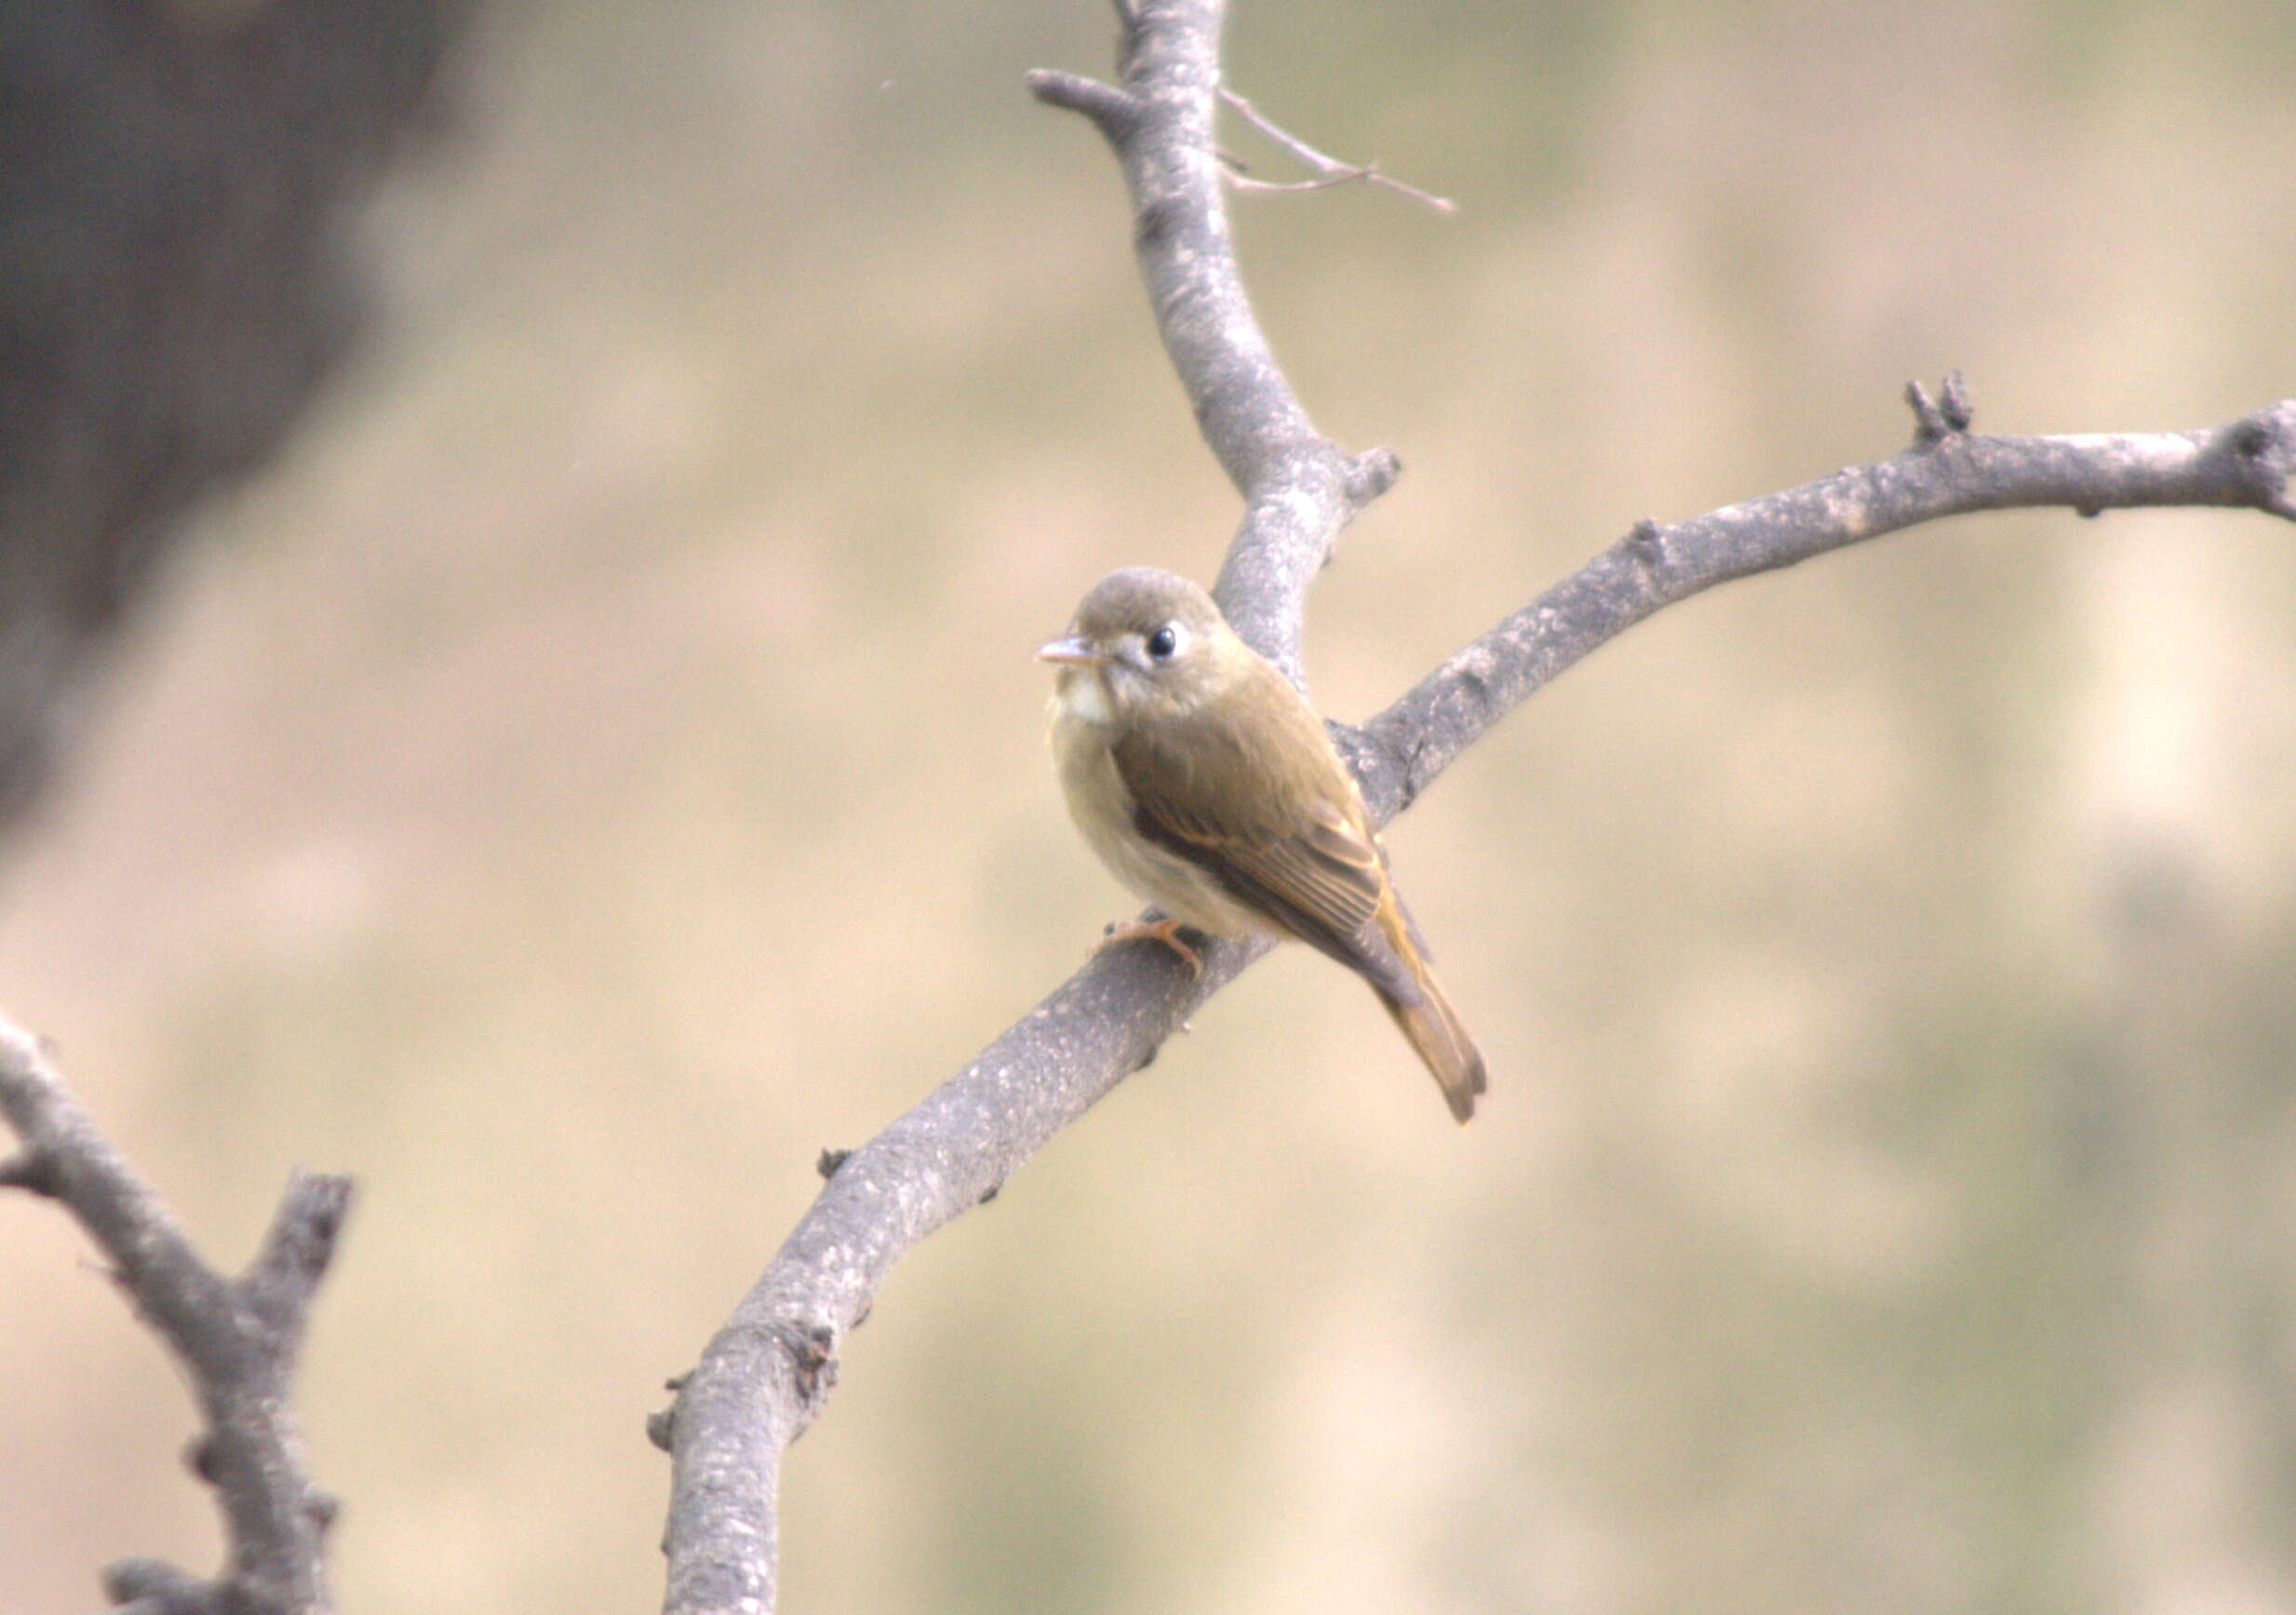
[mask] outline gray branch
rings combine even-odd
[[[1900,454],[1668,527],[1644,520],[1616,545],[1456,654],[1363,729],[1349,753],[1375,814],[1382,823],[1402,811],[1466,747],[1528,695],[1585,655],[1658,611],[1722,583],[1779,568],[1907,528],[1962,514],[2034,506],[2066,507],[2092,516],[2107,509],[2167,506],[2249,508],[2296,521],[2296,397],[2222,426],[2177,434],[1999,437],[1972,435],[1967,387],[1953,374],[1938,405],[1918,383],[1907,389],[1917,419],[1914,444]]]
[[[1048,70],[1027,75],[1038,100],[1087,115],[1113,148],[1132,198],[1136,253],[1159,330],[1208,444],[1242,498],[1245,511],[1214,591],[1238,632],[1303,686],[1300,641],[1307,591],[1345,523],[1393,484],[1401,466],[1388,450],[1351,457],[1316,431],[1273,357],[1244,290],[1234,250],[1214,130],[1220,87],[1218,51],[1224,0],[1147,0],[1124,16],[1118,87]]]
[[[0,1016],[0,1106],[21,1142],[20,1151],[0,1164],[0,1183],[55,1198],[71,1211],[110,1259],[117,1284],[185,1367],[207,1423],[188,1455],[192,1469],[213,1487],[224,1518],[228,1563],[214,1579],[202,1581],[153,1559],[125,1560],[105,1571],[106,1591],[116,1606],[157,1615],[319,1615],[333,1609],[324,1574],[324,1538],[336,1505],[308,1479],[291,1403],[294,1369],[313,1300],[339,1238],[352,1193],[349,1179],[299,1172],[291,1178],[253,1267],[235,1282],[207,1266],[161,1201],[110,1143],[56,1074],[39,1041]]]
[[[1127,946],[1101,953],[957,1074],[859,1151],[825,1160],[827,1185],[650,1430],[674,1456],[665,1610],[763,1615],[774,1607],[778,1559],[776,1497],[781,1454],[815,1418],[835,1382],[839,1350],[899,1258],[933,1231],[994,1194],[1009,1175],[1154,1054],[1183,1022],[1266,949],[1215,938],[1195,981],[1168,949]],[[1667,528],[1649,522],[1449,660],[1385,713],[1340,735],[1381,823],[1399,812],[1494,721],[1565,666],[1660,608],[1708,587],[1944,516],[2042,504],[2095,511],[2149,505],[2245,506],[2295,518],[2296,399],[2215,430],[2179,435],[2017,438],[1969,436],[1967,392],[1954,381],[1939,401],[1916,387],[1917,443],[1898,457]],[[1399,467],[1384,450],[1351,458],[1315,431],[1278,368],[1251,312],[1235,262],[1212,132],[1218,75],[1219,0],[1144,0],[1118,8],[1122,37],[1117,85],[1049,71],[1029,75],[1038,99],[1088,116],[1112,146],[1133,196],[1137,252],[1159,330],[1209,443],[1246,505],[1215,592],[1240,632],[1297,679],[1306,591],[1347,520],[1391,484]]]

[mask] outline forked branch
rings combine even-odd
[[[0,1183],[54,1198],[72,1213],[106,1255],[117,1284],[185,1368],[207,1422],[188,1455],[194,1471],[212,1486],[224,1518],[228,1564],[214,1579],[205,1581],[152,1559],[125,1560],[105,1571],[105,1589],[116,1605],[151,1615],[319,1615],[330,1609],[322,1548],[335,1503],[309,1481],[292,1410],[292,1378],[312,1303],[339,1238],[352,1193],[348,1178],[297,1173],[281,1201],[258,1258],[244,1277],[230,1280],[205,1263],[160,1200],[106,1139],[54,1071],[38,1040],[0,1016],[0,1105],[21,1143],[19,1152],[0,1164]]]
[[[1263,946],[1214,940],[1199,980],[1161,947],[1104,951],[908,1113],[836,1164],[822,1192],[652,1428],[676,1459],[667,1529],[667,1610],[764,1613],[775,1603],[780,1455],[814,1418],[835,1379],[839,1349],[903,1254],[976,1203],[1154,1053],[1187,1017],[1255,958]],[[2127,437],[1987,437],[1969,435],[1967,394],[1955,382],[1940,400],[1916,391],[1917,442],[1905,453],[1669,527],[1648,522],[1463,650],[1362,730],[1341,732],[1379,819],[1402,811],[1473,739],[1555,673],[1662,607],[1717,584],[1948,515],[2051,504],[2088,512],[2146,505],[2242,505],[2289,518],[2296,451],[2296,399],[2200,433]],[[1214,133],[1221,0],[1140,0],[1121,5],[1117,83],[1042,71],[1028,79],[1039,100],[1088,116],[1112,147],[1133,198],[1136,251],[1157,324],[1206,439],[1245,503],[1215,593],[1239,632],[1296,679],[1306,591],[1347,520],[1392,484],[1399,467],[1385,450],[1351,457],[1315,431],[1271,356],[1245,297],[1232,249]]]

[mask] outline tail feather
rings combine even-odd
[[[1383,880],[1383,888],[1374,922],[1384,947],[1350,961],[1373,988],[1390,1015],[1437,1081],[1454,1118],[1462,1125],[1472,1118],[1476,1098],[1487,1089],[1485,1063],[1449,1000],[1434,977],[1417,927],[1391,883]]]
[[[1455,1119],[1463,1125],[1472,1118],[1476,1097],[1487,1090],[1484,1061],[1445,995],[1422,964],[1414,972],[1422,993],[1419,1003],[1407,1003],[1381,992],[1382,1003],[1434,1076]]]

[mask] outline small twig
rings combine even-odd
[[[1315,180],[1278,182],[1249,177],[1247,165],[1227,154],[1221,154],[1229,184],[1238,190],[1262,194],[1294,194],[1323,190],[1353,182],[1367,183],[1392,191],[1446,216],[1457,211],[1457,204],[1380,172],[1376,163],[1354,165],[1333,158],[1279,126],[1257,110],[1249,100],[1222,86],[1219,98],[1262,135],[1320,175]]]
[[[1242,171],[1240,165],[1230,162],[1227,173],[1227,180],[1231,188],[1242,193],[1263,195],[1296,195],[1324,191],[1358,182],[1393,183],[1372,168],[1364,168],[1348,169],[1312,180],[1276,182],[1258,180]]]
[[[46,1158],[31,1151],[25,1151],[0,1162],[0,1188],[17,1188],[46,1197],[53,1197],[57,1191],[51,1168]]]
[[[1082,114],[1113,143],[1125,138],[1142,114],[1139,103],[1123,90],[1088,76],[1057,70],[1039,69],[1025,74],[1025,81],[1032,95],[1044,104]]]
[[[1961,372],[1954,370],[1943,378],[1940,395],[1933,397],[1923,382],[1917,379],[1908,383],[1904,395],[1916,418],[1915,445],[1920,448],[1932,448],[1948,437],[1967,435],[1973,422],[1973,407],[1966,380]]]
[[[115,1604],[175,1615],[323,1615],[333,1608],[326,1586],[323,1541],[335,1504],[308,1479],[291,1403],[293,1372],[311,1306],[339,1238],[352,1191],[348,1178],[297,1172],[284,1195],[257,1259],[243,1279],[230,1281],[203,1261],[165,1205],[102,1134],[56,1074],[40,1042],[0,1016],[0,1108],[24,1144],[0,1179],[60,1200],[102,1249],[135,1307],[185,1367],[208,1422],[192,1446],[191,1467],[213,1487],[224,1518],[229,1557],[225,1570],[205,1581],[151,1559],[122,1560],[104,1578]]]

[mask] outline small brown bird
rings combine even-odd
[[[1307,942],[1366,979],[1436,1079],[1456,1119],[1465,1124],[1486,1083],[1484,1061],[1430,969],[1417,931],[1395,890],[1363,798],[1314,710],[1289,681],[1233,632],[1208,594],[1188,580],[1151,568],[1114,572],[1083,599],[1067,637],[1042,647],[1039,658],[1060,666],[1052,709],[1052,746],[1071,815],[1090,845],[1121,882],[1168,917],[1118,935],[1156,936],[1200,971],[1202,962],[1176,933],[1181,925],[1219,935],[1264,935]]]

